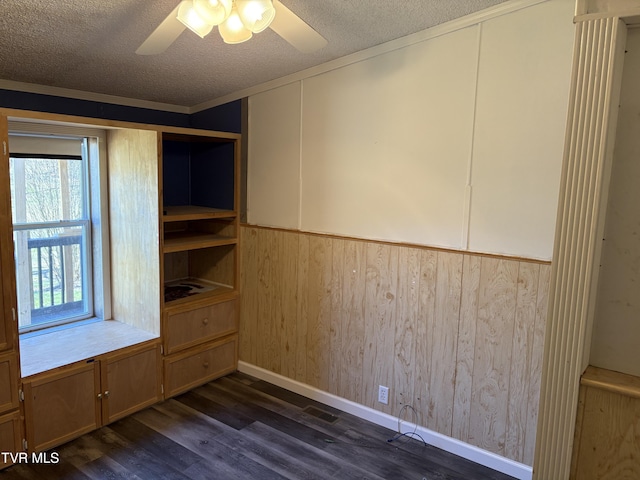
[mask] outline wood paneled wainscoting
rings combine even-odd
[[[530,466],[533,462],[550,270],[548,263],[342,238],[250,226],[242,226],[242,300],[240,330],[240,360],[357,403],[398,417],[404,405],[413,406],[419,415],[415,424]],[[390,387],[389,405],[377,403],[378,385]]]

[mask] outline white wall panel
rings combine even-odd
[[[471,27],[305,80],[303,85],[302,148],[302,230],[335,233],[353,236],[460,248],[463,234],[465,203],[465,188],[471,149],[477,57],[478,27]]]
[[[247,216],[249,223],[287,228],[299,228],[300,181],[300,81],[249,97],[248,177]]]
[[[249,122],[248,223],[326,233],[550,260],[552,253],[569,89],[573,36],[573,0],[550,0],[407,46],[250,97]]]
[[[570,0],[554,0],[482,23],[482,41],[478,82],[477,111],[473,158],[469,249],[474,251],[500,253],[547,259],[552,256],[572,60],[574,1]]]

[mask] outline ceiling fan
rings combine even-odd
[[[182,0],[178,6],[171,12],[149,36],[135,52],[140,55],[153,55],[163,53],[187,27],[203,39],[216,25],[225,43],[240,43],[250,39],[254,33],[258,33],[269,27],[290,44],[303,53],[311,53],[324,47],[328,43],[324,38],[278,0]]]

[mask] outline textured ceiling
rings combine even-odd
[[[299,53],[270,29],[255,35],[250,41],[236,45],[224,45],[216,30],[202,40],[187,29],[165,53],[153,56],[138,56],[134,52],[160,22],[176,7],[180,0],[0,0],[0,79],[111,95],[189,107],[214,100],[244,89],[398,38],[501,3],[506,0],[280,0],[329,41],[327,47],[312,54]]]

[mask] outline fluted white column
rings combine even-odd
[[[561,480],[569,477],[580,377],[585,366],[590,342],[590,326],[598,268],[610,169],[612,158],[626,29],[624,23],[616,17],[577,22],[572,87],[570,99],[552,271],[549,312],[547,324],[534,469],[534,480]]]

